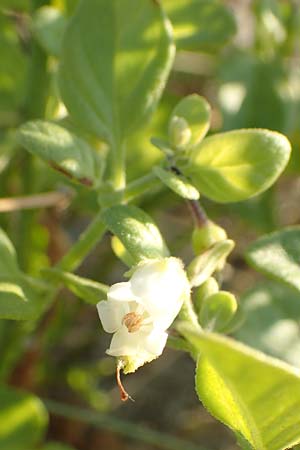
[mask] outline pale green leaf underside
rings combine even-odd
[[[300,288],[300,226],[295,226],[264,236],[249,246],[246,252],[246,256],[247,262],[257,270],[262,272],[267,275],[280,281],[299,292]]]
[[[4,450],[22,450],[36,447],[39,443],[44,433],[48,418],[47,413],[43,405],[39,399],[33,395],[4,386],[0,386],[0,393],[1,404],[0,415],[0,448]]]
[[[165,243],[157,227],[152,218],[139,208],[132,206],[119,205],[108,209],[103,212],[103,220],[109,230],[118,237],[133,259],[134,263],[137,263],[144,259],[154,259],[169,256],[169,253]]]
[[[82,126],[88,131],[112,143],[119,142],[133,131],[155,107],[166,82],[174,58],[174,50],[169,23],[163,14],[158,2],[151,0],[87,0],[81,1],[67,29],[63,43],[60,72],[60,85],[62,97],[71,115]]]
[[[217,134],[205,139],[192,151],[190,163],[186,171],[199,191],[212,200],[222,203],[240,201],[251,197],[267,189],[275,182],[286,166],[290,156],[291,149],[289,141],[281,134],[267,130],[257,129],[246,129]]]
[[[85,184],[97,186],[101,182],[101,178],[103,167],[103,162],[98,154],[87,143],[70,132],[66,129],[53,123],[45,121],[36,121],[26,123],[18,130],[18,139],[19,143],[32,153],[40,157],[62,173],[74,180]]]
[[[200,196],[196,188],[188,182],[185,178],[170,171],[165,170],[157,166],[153,168],[155,175],[167,186],[178,195],[183,198],[193,200],[198,200]]]
[[[163,0],[163,5],[172,23],[176,45],[179,50],[213,51],[224,46],[234,34],[236,30],[235,20],[229,9],[225,7],[222,1],[216,0]]]
[[[300,441],[300,371],[288,365],[249,348],[231,339],[212,333],[204,333],[192,331],[187,327],[183,327],[182,332],[200,352],[196,375],[196,387],[199,397],[208,410],[217,418],[249,442],[254,450],[283,450],[294,445]]]

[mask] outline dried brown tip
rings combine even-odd
[[[123,385],[121,379],[121,371],[123,367],[123,365],[122,361],[119,361],[117,365],[116,373],[116,377],[118,388],[119,388],[121,401],[125,402],[125,401],[129,400],[134,401],[134,399],[128,394]]]

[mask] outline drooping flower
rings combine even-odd
[[[142,263],[137,267],[129,281],[115,284],[108,290],[107,301],[102,301],[96,304],[104,330],[109,333],[114,333],[107,354],[117,357],[122,362],[122,366],[125,373],[133,372],[144,363],[149,362],[161,355],[166,343],[168,336],[166,332],[180,311],[185,297],[190,295],[190,287],[181,260],[172,257],[156,260],[151,260]]]

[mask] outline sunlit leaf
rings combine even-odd
[[[144,259],[159,258],[164,257],[169,255],[168,250],[160,233],[156,225],[150,216],[140,209],[134,206],[117,205],[105,210],[103,213],[103,220],[109,230],[118,237],[133,259],[135,264]]]
[[[240,130],[217,134],[205,139],[192,151],[189,165],[185,171],[200,192],[209,198],[217,202],[224,203],[244,200],[264,191],[274,183],[286,166],[290,156],[291,147],[286,137],[276,132],[258,129]]]
[[[233,430],[240,438],[244,449],[267,450],[283,450],[293,446],[300,441],[300,430],[299,426],[300,416],[300,371],[278,360],[272,358],[230,339],[211,333],[204,333],[195,331],[186,326],[182,326],[181,331],[200,353],[196,374],[196,389],[200,399],[209,412]]]

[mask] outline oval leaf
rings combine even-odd
[[[163,0],[163,4],[174,28],[174,35],[176,46],[179,50],[214,51],[224,46],[234,34],[236,30],[235,20],[229,9],[225,7],[222,1],[216,0]]]
[[[87,143],[64,128],[55,124],[44,121],[36,121],[32,122],[28,122],[19,129],[18,138],[19,143],[32,153],[40,157],[47,162],[54,168],[71,179],[85,185],[97,187],[100,184],[103,170],[103,162],[100,157]]]
[[[63,100],[74,120],[88,131],[115,145],[137,128],[156,105],[167,79],[174,57],[174,47],[170,33],[170,26],[157,1],[149,0],[98,0],[81,1],[67,29],[63,43],[60,73],[60,87]]]
[[[293,227],[272,233],[261,238],[249,246],[245,254],[247,262],[257,270],[267,275],[280,281],[299,292],[300,288],[300,227]]]
[[[211,110],[210,106],[206,100],[202,97],[196,94],[192,94],[182,99],[175,107],[172,112],[169,123],[169,130],[171,125],[174,118],[184,119],[188,126],[190,131],[190,139],[186,147],[188,149],[193,147],[199,143],[204,137],[209,129],[210,123]]]
[[[162,182],[178,195],[183,198],[193,200],[198,200],[200,196],[196,188],[192,185],[182,176],[176,174],[170,171],[165,170],[157,166],[153,168],[153,171]]]
[[[103,220],[109,230],[118,237],[133,259],[135,264],[144,259],[154,259],[169,256],[169,252],[157,227],[152,218],[139,208],[132,206],[119,205],[109,208],[103,212]]]
[[[206,139],[192,151],[189,166],[184,171],[191,179],[200,192],[214,201],[222,203],[240,201],[251,197],[267,189],[275,182],[286,166],[289,159],[291,149],[289,141],[281,133],[258,129],[246,129],[217,134]]]
[[[265,450],[281,450],[292,447],[300,441],[300,430],[299,426],[300,416],[300,371],[280,361],[267,356],[235,341],[212,333],[204,333],[193,331],[187,327],[181,327],[181,331],[200,353],[196,374],[196,389],[200,399],[211,414],[228,426],[240,437],[240,442],[249,443],[242,448]]]
[[[48,419],[47,413],[41,401],[33,395],[4,386],[0,386],[0,400],[1,404],[0,417],[0,448],[4,450],[22,450],[36,447],[40,442],[44,434]]]

